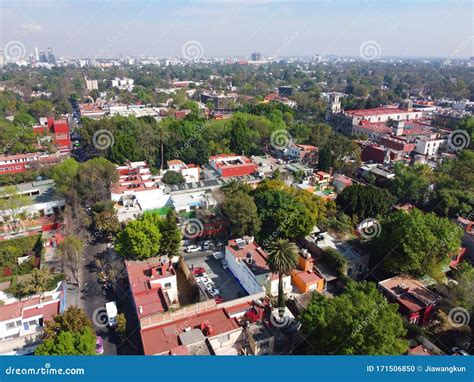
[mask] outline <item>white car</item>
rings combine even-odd
[[[217,260],[225,258],[224,257],[224,253],[221,251],[217,252],[215,252],[213,253],[213,257]]]
[[[192,245],[188,246],[185,250],[185,252],[190,253],[196,252],[200,251],[200,247],[199,247],[195,245]]]
[[[209,250],[210,248],[210,243],[209,241],[205,241],[202,246],[202,249],[205,250]]]

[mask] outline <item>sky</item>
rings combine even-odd
[[[400,0],[292,0],[102,0],[0,0],[0,46],[5,50],[16,44],[25,48],[26,54],[32,53],[35,46],[44,50],[49,46],[57,56],[82,57],[152,56],[180,56],[188,54],[208,57],[237,56],[246,57],[255,51],[271,57],[327,55],[385,57],[446,57],[457,58],[474,56],[474,24],[473,2],[469,0]]]

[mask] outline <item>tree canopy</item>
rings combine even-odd
[[[363,281],[359,283],[350,282],[344,293],[333,298],[328,298],[316,293],[308,307],[301,313],[299,319],[302,325],[302,330],[307,339],[308,346],[304,349],[306,353],[313,354],[362,355],[401,355],[408,349],[408,344],[404,337],[406,333],[402,318],[399,314],[397,305],[387,303],[385,299],[377,290],[374,283]]]

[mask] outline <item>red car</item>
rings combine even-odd
[[[196,267],[198,268],[194,268],[192,271],[192,273],[193,275],[205,273],[205,269],[202,267]]]

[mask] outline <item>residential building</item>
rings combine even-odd
[[[357,281],[361,280],[367,275],[369,267],[369,256],[358,252],[351,246],[345,242],[337,239],[326,232],[323,232],[318,230],[304,238],[302,242],[306,249],[316,256],[316,261],[320,261],[328,263],[328,259],[325,255],[326,250],[331,249],[337,251],[347,260],[346,275]]]
[[[245,290],[251,295],[264,291],[271,296],[276,296],[278,293],[278,275],[271,272],[267,263],[268,255],[255,241],[253,237],[245,237],[243,238],[229,240],[225,250],[225,258],[229,268],[232,273],[239,281]],[[283,278],[283,288],[286,293],[292,291],[291,282],[291,276],[286,274]]]
[[[69,152],[71,148],[71,144],[70,131],[69,126],[67,120],[56,120],[50,116],[46,118],[40,118],[40,124],[33,126],[34,133],[39,134],[53,134],[52,143],[57,147],[60,152]],[[49,140],[49,137],[45,138]]]
[[[25,355],[32,354],[37,346],[41,343],[41,336],[45,323],[64,311],[66,303],[66,282],[60,282],[57,287],[53,290],[40,295],[36,295],[0,305],[0,355]]]
[[[119,177],[118,183],[112,187],[111,194],[111,200],[117,203],[116,207],[119,220],[122,221],[136,217],[144,211],[163,208],[167,205],[170,199],[169,193],[165,193],[164,187],[158,184],[158,178],[152,175],[146,162],[129,162],[123,166],[117,166]]]
[[[307,250],[303,249],[299,251],[298,261],[298,265],[297,269],[291,271],[292,282],[300,293],[304,293],[316,291],[322,293],[325,289],[325,282],[323,277],[315,270],[314,265],[314,260],[311,255]]]
[[[170,197],[169,205],[178,213],[183,212],[187,212],[194,211],[201,208],[207,209],[213,207],[217,205],[217,201],[213,198],[209,192],[205,191],[197,191],[199,192],[173,194]]]
[[[352,185],[352,180],[346,176],[342,175],[334,175],[332,184],[334,187],[336,192],[338,193],[342,192],[345,188],[351,185]]]
[[[192,164],[186,164],[180,160],[167,160],[167,166],[168,170],[174,171],[180,173],[184,178],[186,183],[198,182],[200,177],[200,170],[199,166]]]
[[[45,181],[31,182],[18,184],[14,186],[18,194],[30,197],[30,201],[24,206],[19,209],[16,214],[25,214],[27,218],[34,217],[52,216],[58,214],[65,205],[65,199],[57,194],[55,191],[55,184],[53,180],[43,180]],[[0,220],[4,221],[11,218],[11,210],[4,210],[0,212]],[[5,188],[0,188],[0,193],[6,192]],[[2,196],[8,199],[9,195],[4,195]]]
[[[400,313],[406,316],[411,324],[426,325],[434,318],[440,300],[440,296],[428,289],[423,282],[409,277],[400,275],[378,282],[378,289],[385,295],[390,302],[394,302],[398,304]]]
[[[146,317],[152,316],[157,313],[161,313],[167,311],[171,308],[179,307],[177,283],[176,273],[172,265],[167,257],[158,258],[150,258],[144,261],[126,261],[125,266],[135,309],[139,320]]]
[[[438,154],[440,148],[446,141],[445,139],[439,138],[437,134],[432,134],[430,135],[419,136],[415,138],[415,144],[416,146],[414,150],[417,154],[428,156],[434,156]]]
[[[111,81],[110,85],[121,90],[123,90],[132,91],[134,87],[134,81],[133,79],[124,77],[125,78],[119,78],[117,77],[112,80]]]
[[[62,153],[58,151],[56,153],[50,154],[45,152],[25,153],[6,155],[0,155],[0,174],[13,174],[20,173],[40,167],[59,163],[70,156],[69,152]]]
[[[288,148],[284,150],[284,156],[292,160],[297,160],[307,164],[314,164],[317,162],[318,154],[318,148],[312,145],[292,144]]]
[[[217,172],[219,176],[224,177],[235,177],[249,175],[253,174],[256,170],[256,164],[254,163],[247,157],[235,154],[218,154],[220,155],[211,156],[209,159],[209,164],[213,170]]]
[[[318,190],[322,191],[326,189],[330,186],[332,180],[332,176],[328,173],[323,171],[318,171],[311,175],[310,176],[308,180],[308,181],[310,185],[315,186]]]

